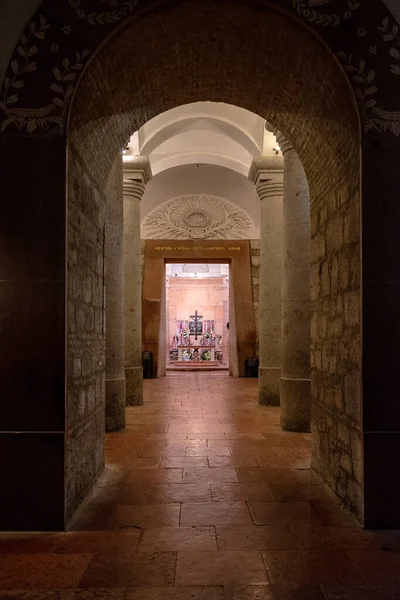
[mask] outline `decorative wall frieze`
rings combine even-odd
[[[112,32],[118,26],[140,9],[152,7],[152,0],[45,0],[23,33],[11,59],[0,92],[1,131],[26,133],[63,132],[70,102],[80,73],[89,57]],[[271,4],[276,4],[295,14],[315,30],[341,61],[356,95],[365,130],[400,135],[400,44],[399,25],[389,13],[382,0],[270,0]]]
[[[232,202],[219,197],[202,194],[195,194],[191,195],[183,195],[169,200],[158,206],[147,215],[142,223],[142,238],[154,239],[247,239],[254,235],[254,223],[250,216],[241,208]]]

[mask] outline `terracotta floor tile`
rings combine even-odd
[[[172,552],[163,552],[154,554],[140,553],[142,554],[95,555],[90,562],[80,582],[80,587],[86,588],[95,587],[105,588],[110,587],[122,587],[149,586],[149,583],[156,586],[174,585],[176,562],[176,553]]]
[[[240,526],[216,526],[217,541],[219,550],[245,550],[290,549],[297,549],[300,547],[291,534],[287,526],[283,525],[261,526],[250,525]]]
[[[210,484],[206,483],[204,484],[171,484],[157,485],[152,487],[149,499],[149,504],[179,503],[190,502],[212,502],[211,488]]]
[[[72,554],[68,555],[46,554],[10,555],[1,560],[1,564],[0,589],[19,589],[42,588],[42,589],[79,587],[79,581],[85,570],[90,562],[92,555],[88,553],[86,554]]]
[[[255,551],[243,552],[231,552],[212,551],[208,552],[179,552],[178,555],[176,575],[176,585],[226,585],[231,583],[252,584],[268,584],[268,578],[260,553]]]
[[[231,502],[240,501],[274,501],[275,498],[268,483],[262,482],[258,482],[254,483],[211,483],[212,496],[213,502],[222,501],[227,501]]]
[[[285,524],[296,523],[301,522],[307,524],[321,525],[323,522],[321,517],[309,503],[303,502],[284,503],[276,502],[249,502],[248,504],[254,523],[262,525]]]
[[[142,534],[137,552],[147,552],[149,553],[163,551],[180,551],[184,550],[197,551],[217,550],[216,536],[214,527],[183,527],[176,528],[154,528],[146,529]]]
[[[183,504],[181,512],[181,526],[186,527],[214,525],[221,525],[232,524],[239,525],[252,523],[251,517],[246,503],[225,503],[222,502],[218,503],[203,503]]]
[[[211,483],[222,482],[237,482],[239,481],[237,473],[234,467],[221,467],[219,468],[199,467],[197,467],[184,469],[183,478],[184,483],[202,483],[207,482]]]
[[[88,504],[93,508],[95,506],[105,506],[132,504],[148,504],[151,488],[149,485],[125,484],[124,485],[110,486],[104,486],[96,489],[92,496],[91,496]]]
[[[156,526],[161,527],[179,527],[180,511],[180,504],[160,504],[158,505],[145,505],[117,506],[110,521],[110,527],[115,529],[133,527],[142,529]]]
[[[124,600],[224,600],[223,589],[221,586],[217,587],[206,586],[208,587],[170,587],[158,588],[154,587],[146,589],[145,588],[127,589]]]
[[[289,587],[314,586],[325,584],[331,584],[339,581],[348,584],[359,584],[363,582],[357,570],[350,562],[344,551],[338,550],[334,551],[314,550],[278,550],[274,551],[262,551],[263,558],[272,584]]]
[[[103,553],[126,552],[132,553],[136,550],[140,535],[140,530],[117,531],[116,533],[112,531],[68,532],[63,536],[55,550],[57,554]]]

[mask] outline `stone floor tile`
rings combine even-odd
[[[313,503],[313,505],[318,512],[321,517],[326,525],[331,526],[342,526],[357,527],[358,525],[356,519],[353,517],[343,508],[337,503],[322,503]]]
[[[131,530],[125,531],[97,531],[67,532],[61,539],[55,550],[56,554],[85,553],[94,553],[135,552],[140,536],[140,530]]]
[[[0,533],[0,554],[4,553],[9,554],[30,554],[32,553],[49,554],[53,553],[56,547],[65,535],[64,533],[52,533],[48,534],[38,533],[27,534],[23,533]]]
[[[326,600],[320,588],[290,588],[271,586],[264,586],[260,585],[256,586],[239,586],[232,585],[224,587],[225,598],[231,600]]]
[[[373,586],[400,586],[400,555],[389,552],[377,550],[346,550],[346,555],[362,577],[363,583]]]
[[[400,597],[400,586],[338,586],[323,586],[322,587],[326,600],[398,600]]]
[[[236,466],[254,467],[258,467],[258,463],[255,457],[250,455],[244,456],[208,456],[208,462],[209,466],[213,468],[215,467]]]
[[[167,457],[163,457],[161,461],[161,468],[179,468],[202,467],[208,467],[208,461],[206,456],[191,456],[177,457],[169,456]]]
[[[274,501],[275,498],[268,483],[262,482],[258,482],[254,483],[211,483],[212,496],[213,502],[222,501],[227,501],[231,502],[240,501]]]
[[[110,506],[130,504],[147,504],[149,501],[151,487],[149,485],[131,484],[99,487],[95,489],[88,502],[88,506],[93,509],[96,506]]]
[[[203,447],[187,447],[186,452],[186,456],[195,456],[218,457],[228,457],[232,455],[228,446],[205,446],[207,447],[201,446]],[[223,442],[227,440],[209,440],[209,442],[214,441],[221,441]]]
[[[254,523],[259,525],[286,524],[301,522],[307,524],[321,525],[323,522],[321,517],[309,503],[305,502],[281,503],[283,502],[249,502],[248,504]]]
[[[196,483],[237,482],[239,481],[237,473],[234,467],[219,467],[214,468],[204,467],[195,467],[184,469],[183,478],[184,483]]]
[[[252,520],[246,503],[242,502],[230,503],[222,503],[188,503],[182,505],[181,518],[180,522],[182,527],[192,527],[214,525],[223,525],[232,524],[236,525],[251,524]]]
[[[151,504],[178,503],[195,502],[212,502],[211,487],[209,483],[201,484],[164,484],[153,486],[150,493],[149,502]]]
[[[278,550],[274,551],[262,551],[263,558],[272,584],[279,586],[295,587],[306,586],[315,586],[340,582],[348,584],[361,584],[363,581],[357,569],[352,565],[344,551],[336,550],[329,551],[319,550]]]
[[[7,591],[3,590],[1,593],[1,600],[123,600],[125,595],[125,589],[121,588],[111,588],[103,589],[100,588],[96,589],[75,589],[53,590],[37,590],[23,591],[19,590]]]
[[[110,521],[110,527],[114,529],[131,527],[143,529],[156,526],[161,527],[179,527],[181,504],[159,504],[157,505],[139,505],[117,506]]]
[[[145,553],[135,554],[121,554],[116,555],[104,554],[95,555],[90,562],[80,582],[80,587],[84,588],[97,587],[103,588],[112,587],[124,587],[149,586],[149,584],[157,586],[174,585],[176,562],[176,553],[172,552],[161,552],[163,553],[149,554]]]
[[[176,575],[176,585],[226,585],[231,583],[252,584],[268,584],[269,580],[260,553],[255,551],[241,552],[242,551],[230,552],[212,551],[210,552],[179,552],[178,557]]]
[[[367,531],[366,533],[378,544],[381,549],[394,551],[395,552],[400,552],[400,531],[396,530],[395,531],[385,530],[378,530],[374,531]]]
[[[306,549],[315,549],[319,548],[332,549],[361,549],[378,550],[378,545],[368,536],[366,532],[357,527],[346,527],[312,526],[305,524],[292,523],[288,527],[301,548]]]
[[[288,484],[271,483],[270,486],[275,498],[279,501],[289,502],[298,501],[303,501],[305,500],[315,502],[335,503],[337,502],[331,493],[322,485],[310,485],[298,484],[294,485]]]
[[[217,543],[219,550],[245,550],[290,549],[297,549],[300,547],[291,534],[288,527],[284,525],[261,526],[249,525],[241,526],[236,525],[232,526],[216,526]]]
[[[224,600],[223,590],[222,586],[206,587],[166,587],[160,588],[154,587],[146,589],[146,588],[127,589],[124,600]]]
[[[110,528],[110,519],[115,509],[114,505],[109,506],[105,504],[99,505],[101,506],[88,504],[81,507],[74,516],[69,525],[68,530],[73,531],[87,531],[106,530]]]
[[[182,477],[183,469],[179,468],[163,469],[154,469],[132,470],[130,472],[128,481],[131,483],[153,485],[165,483],[182,483]]]
[[[262,467],[258,468],[244,467],[237,467],[238,476],[241,482],[251,482],[264,481],[270,483],[300,484],[320,484],[321,483],[318,477],[310,470],[300,470],[285,468],[274,468]]]
[[[173,528],[151,528],[144,531],[141,537],[137,551],[149,553],[163,551],[180,551],[185,550],[196,551],[217,550],[216,536],[214,527],[182,527]]]
[[[79,587],[79,581],[91,560],[92,556],[89,552],[84,554],[71,554],[67,555],[45,554],[8,555],[1,560],[0,569],[1,574],[0,579],[0,590],[13,589],[29,589],[41,588],[43,589]]]

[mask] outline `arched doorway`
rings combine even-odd
[[[167,4],[134,17],[106,42],[89,63],[72,102],[67,133],[56,138],[35,136],[25,143],[30,153],[41,152],[26,172],[40,185],[47,211],[55,211],[51,242],[60,249],[50,274],[57,299],[53,342],[60,354],[45,352],[46,366],[38,359],[39,371],[53,374],[45,392],[46,415],[55,412],[44,430],[54,432],[56,468],[60,473],[56,496],[50,491],[46,502],[53,507],[51,523],[68,522],[103,466],[104,411],[102,388],[104,376],[104,314],[103,262],[104,193],[108,172],[130,134],[156,114],[177,105],[200,100],[234,103],[266,118],[290,139],[302,160],[310,186],[312,229],[312,291],[313,295],[312,368],[314,467],[342,500],[359,518],[371,523],[376,517],[377,490],[368,484],[374,470],[371,444],[365,447],[365,465],[362,461],[361,334],[360,136],[358,114],[352,92],[342,70],[327,48],[306,28],[283,12],[248,2],[202,2],[200,11],[195,0],[176,5]],[[64,72],[56,72],[57,83],[52,83],[54,93],[63,94],[64,116],[71,94],[68,84],[74,70],[80,71],[82,52],[74,65],[65,62]],[[364,303],[364,336],[375,337],[374,322],[369,314],[374,291]],[[93,324],[88,326],[82,281],[91,281]],[[382,149],[378,139],[366,150],[364,165],[368,172],[375,159],[374,150]],[[9,160],[19,147],[20,138],[7,137]],[[367,229],[362,253],[368,258],[373,239]],[[87,400],[86,415],[79,409],[82,392]],[[63,379],[64,341],[66,348],[66,388]],[[42,438],[39,452],[49,452]],[[17,430],[17,419],[14,414],[10,426]],[[62,126],[62,118],[54,117],[54,124]],[[340,319],[340,334],[334,324]],[[68,264],[64,280],[64,260]],[[364,394],[364,427],[366,411]]]

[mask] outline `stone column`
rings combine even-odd
[[[142,307],[141,274],[140,223],[140,202],[144,192],[146,184],[152,177],[150,163],[148,157],[139,157],[132,162],[124,163],[123,182],[124,210],[124,262],[125,284],[125,367],[126,389],[126,404],[131,405],[143,405],[142,337]]]
[[[122,158],[118,157],[110,174],[106,194],[105,245],[106,275],[106,396],[105,419],[107,432],[123,430],[126,424],[126,407],[124,359],[125,355],[124,312],[124,277],[123,210],[123,185]]]
[[[259,338],[259,403],[266,405],[279,405],[281,366],[281,282],[282,260],[282,212],[283,190],[283,160],[281,156],[267,157],[260,156],[253,161],[249,174],[249,179],[254,182],[261,202],[260,271]]]
[[[310,203],[308,183],[301,161],[292,146],[278,131],[276,137],[284,157],[283,239],[282,315],[282,366],[280,392],[281,404],[281,428],[288,431],[309,432],[311,403],[310,386],[310,250]]]

